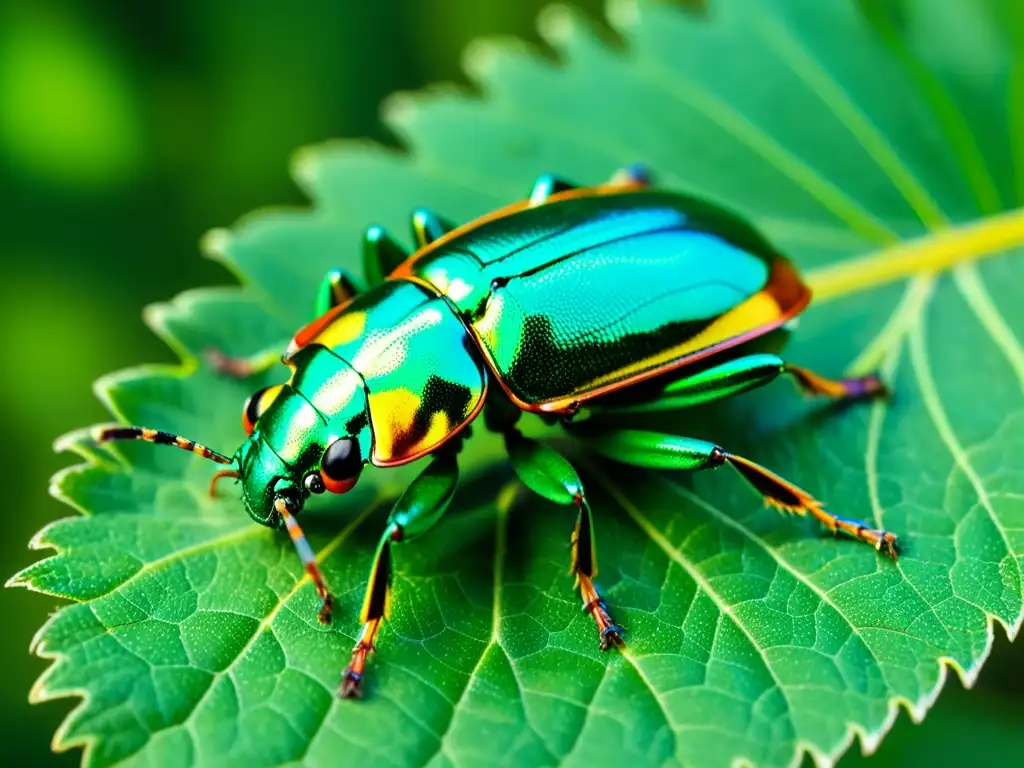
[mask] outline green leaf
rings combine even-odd
[[[411,474],[379,470],[343,503],[324,503],[303,518],[340,606],[332,628],[317,626],[315,594],[284,537],[250,523],[235,498],[207,499],[208,463],[142,444],[100,449],[78,434],[63,441],[89,461],[57,476],[53,491],[82,513],[44,528],[32,545],[57,550],[13,581],[70,600],[40,631],[34,650],[54,660],[32,697],[83,696],[55,739],[57,748],[85,745],[87,763],[328,764],[365,760],[399,765],[608,764],[790,765],[804,752],[827,765],[858,737],[873,750],[902,706],[921,719],[952,669],[970,684],[989,651],[995,621],[1013,637],[1021,625],[1024,546],[1024,256],[1023,46],[1012,0],[948,0],[937,13],[928,2],[714,0],[703,17],[663,4],[611,3],[609,17],[622,46],[565,9],[551,9],[540,25],[559,62],[514,42],[482,42],[469,51],[465,65],[484,97],[449,90],[392,99],[385,117],[409,153],[353,142],[302,151],[295,176],[316,203],[311,211],[262,213],[207,239],[208,251],[243,276],[240,290],[199,290],[152,311],[149,321],[187,360],[187,371],[136,370],[102,380],[97,391],[119,418],[193,435],[223,451],[237,446],[243,388],[193,364],[205,346],[246,355],[280,344],[307,319],[320,276],[333,265],[358,269],[360,230],[374,222],[404,233],[411,210],[423,204],[461,221],[523,196],[541,171],[593,184],[627,162],[646,161],[666,187],[704,194],[741,211],[807,271],[818,296],[785,354],[826,373],[880,366],[897,392],[892,402],[836,410],[804,403],[779,385],[673,421],[792,478],[840,513],[864,517],[899,534],[905,552],[896,565],[858,543],[819,536],[812,526],[765,511],[739,479],[726,471],[690,477],[629,471],[573,453],[593,498],[604,589],[628,636],[626,652],[603,654],[566,573],[572,516],[517,487],[494,438],[477,434],[466,451],[464,484],[445,520],[427,536],[397,548],[394,610],[371,664],[367,701],[339,701],[334,694],[356,632],[362,587],[387,507]]]

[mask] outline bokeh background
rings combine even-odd
[[[108,418],[91,393],[91,381],[106,372],[144,362],[175,362],[172,355],[141,322],[142,308],[192,286],[233,282],[221,267],[200,257],[197,243],[202,234],[262,205],[304,204],[286,169],[295,148],[334,137],[368,137],[394,142],[378,121],[378,103],[389,93],[440,81],[466,82],[459,69],[460,53],[469,41],[482,35],[512,34],[540,44],[533,23],[545,0],[305,0],[299,7],[276,0],[146,0],[6,0],[0,6],[0,326],[0,346],[6,361],[0,379],[0,426],[4,491],[0,570],[7,577],[39,556],[26,547],[35,530],[70,511],[46,495],[48,478],[71,459],[52,453],[52,440],[63,432]],[[926,724],[915,727],[904,713],[877,755],[866,762],[854,753],[841,765],[1013,765],[1024,753],[1024,641],[1011,646],[997,627],[995,649],[974,691],[964,692],[955,674]],[[49,740],[72,701],[29,706],[27,692],[46,664],[28,654],[30,639],[57,601],[19,590],[2,590],[0,724],[7,765],[77,765],[80,753],[52,755]],[[575,0],[575,4],[598,16],[600,0]]]

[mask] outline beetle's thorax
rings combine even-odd
[[[290,387],[334,428],[353,427],[351,420],[359,414],[366,414],[368,444],[360,447],[376,466],[391,466],[406,463],[433,451],[469,423],[482,407],[486,386],[485,364],[464,326],[446,299],[408,281],[389,281],[356,298],[311,337],[294,358],[295,371]]]

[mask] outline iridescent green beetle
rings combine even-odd
[[[896,558],[896,536],[861,522],[832,515],[804,491],[758,465],[709,442],[663,434],[570,422],[582,406],[602,411],[676,409],[730,396],[790,374],[804,392],[839,398],[861,398],[884,392],[877,376],[832,381],[753,348],[751,342],[786,324],[809,304],[810,294],[793,267],[754,230],[724,210],[691,198],[651,189],[644,169],[631,166],[600,186],[579,189],[547,175],[538,180],[529,198],[455,229],[425,210],[413,215],[413,228],[419,249],[409,257],[378,227],[365,235],[366,272],[374,287],[360,294],[340,270],[327,275],[318,300],[317,319],[297,333],[282,357],[292,372],[288,383],[256,393],[245,403],[243,421],[249,437],[231,458],[176,435],[134,426],[102,429],[99,440],[139,439],[176,445],[232,467],[215,475],[240,478],[246,510],[259,523],[288,530],[322,601],[320,620],[330,621],[332,598],[295,518],[308,495],[352,489],[366,463],[389,468],[431,455],[432,461],[395,504],[375,555],[361,615],[363,628],[341,683],[341,696],[359,695],[365,667],[389,603],[392,544],[423,534],[446,510],[458,482],[456,457],[468,426],[483,410],[487,427],[503,433],[512,465],[526,487],[577,512],[571,558],[584,608],[595,620],[602,650],[622,643],[622,633],[593,584],[597,572],[593,518],[580,478],[567,461],[548,447],[523,436],[515,425],[523,410],[561,421],[593,450],[623,463],[663,469],[696,470],[731,464],[771,505],[821,521]],[[266,363],[218,358],[219,369],[243,377]]]

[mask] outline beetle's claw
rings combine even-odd
[[[318,619],[321,624],[330,624],[333,617],[334,597],[329,593],[322,599],[318,617]]]
[[[625,644],[622,638],[624,630],[619,624],[611,624],[603,629],[600,634],[600,642],[599,646],[600,650],[605,651],[609,650],[612,646],[623,648]]]
[[[365,623],[358,639],[352,650],[350,662],[343,672],[339,694],[340,698],[362,698],[362,682],[369,654],[375,650],[374,643],[382,621],[383,617],[377,617]]]
[[[597,592],[590,577],[577,572],[578,583],[584,602],[583,611],[590,614],[597,626],[599,634],[599,646],[602,651],[610,649],[613,645],[617,647],[624,647],[622,636],[625,630],[612,619],[606,604]]]
[[[878,552],[888,554],[894,561],[898,561],[899,550],[897,542],[897,537],[893,534],[886,531],[882,531],[879,538],[877,546]]]
[[[892,394],[891,390],[877,373],[872,373],[859,380],[862,388],[864,397],[882,397],[889,398]]]
[[[339,696],[344,699],[355,698],[362,698],[362,674],[352,670],[351,666],[346,668],[342,676],[342,680],[339,693]]]

